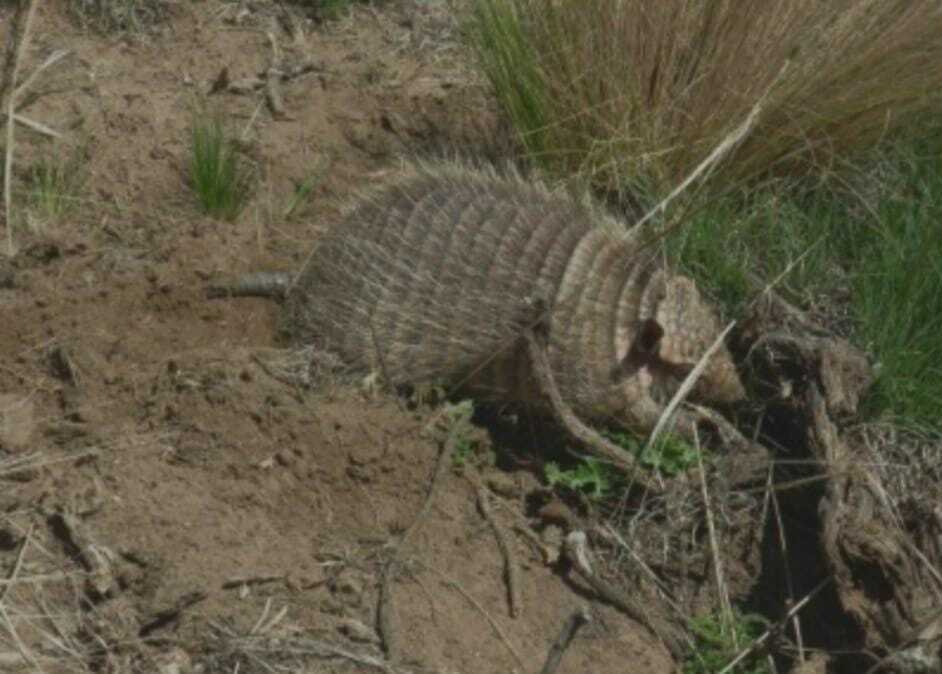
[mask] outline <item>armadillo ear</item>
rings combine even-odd
[[[636,341],[631,350],[646,355],[657,355],[660,342],[664,335],[664,330],[660,323],[654,319],[648,319],[645,320],[640,324]]]
[[[627,352],[612,371],[611,376],[613,382],[617,382],[630,375],[652,362],[659,354],[661,340],[664,336],[664,329],[655,319],[645,319],[638,324],[636,337],[630,346]]]

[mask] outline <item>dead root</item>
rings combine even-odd
[[[770,292],[747,323],[746,333],[752,333],[746,362],[760,388],[764,386],[771,404],[792,411],[807,436],[792,438],[788,450],[794,453],[806,446],[808,467],[804,479],[819,482],[824,493],[805,526],[821,531],[818,552],[829,574],[817,580],[832,580],[840,608],[860,640],[857,644],[840,644],[844,650],[857,649],[871,658],[871,664],[862,671],[884,671],[902,674],[939,670],[942,661],[942,509],[938,505],[942,490],[942,438],[931,434],[921,434],[885,424],[860,424],[855,421],[861,401],[876,377],[865,355],[846,341],[829,335],[781,298]],[[784,489],[779,498],[790,498]]]
[[[862,428],[845,437],[829,417],[825,397],[813,387],[808,393],[808,405],[812,415],[811,445],[827,472],[826,495],[819,507],[822,520],[822,544],[825,558],[834,577],[842,607],[864,633],[865,648],[881,656],[877,665],[896,672],[938,671],[942,641],[942,553],[939,542],[942,531],[942,509],[938,507],[940,490],[936,468],[901,480],[898,473],[920,460],[928,448],[924,446],[921,453],[897,435],[895,447],[880,444],[872,429]],[[936,442],[935,458],[942,458],[942,447]]]

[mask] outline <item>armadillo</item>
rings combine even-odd
[[[430,382],[459,385],[480,398],[538,404],[544,399],[534,379],[521,335],[534,320],[534,307],[546,308],[542,322],[549,365],[562,397],[581,418],[620,423],[640,431],[650,430],[677,386],[721,332],[717,315],[688,277],[668,272],[661,254],[644,248],[641,235],[588,199],[520,177],[516,172],[441,162],[408,164],[397,177],[357,198],[340,222],[320,237],[301,271],[293,278],[269,276],[269,290],[286,289],[281,328],[294,341],[336,353],[353,371],[382,373],[392,384]],[[706,404],[737,401],[745,394],[730,354],[725,346],[715,352],[690,396]]]

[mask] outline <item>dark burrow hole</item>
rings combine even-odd
[[[801,485],[778,491],[779,517],[768,507],[764,521],[755,523],[762,531],[760,545],[760,572],[747,596],[737,607],[742,614],[759,614],[772,625],[777,624],[795,602],[799,601],[831,574],[821,546],[821,521],[819,510],[826,483],[808,445],[808,422],[803,405],[773,404],[751,422],[759,425],[758,441],[773,451],[775,463],[773,482],[781,485],[802,481]],[[472,421],[487,430],[496,453],[496,467],[504,471],[529,470],[545,485],[545,465],[552,461],[564,469],[578,465],[579,445],[549,419],[515,407],[477,404]],[[832,655],[828,671],[834,674],[858,674],[874,664],[874,656],[863,652],[865,636],[858,624],[844,611],[833,583],[829,583],[800,611],[801,643],[808,653],[820,650]],[[586,514],[587,496],[564,489],[556,489],[554,495],[578,512]],[[548,489],[528,495],[526,503],[527,515],[533,517],[553,495]],[[788,671],[795,663],[792,648],[771,648],[779,671]],[[790,644],[797,643],[790,620],[784,632]],[[783,534],[787,545],[784,555],[781,544]],[[606,510],[605,504],[597,504],[602,515]],[[748,418],[743,427],[750,427]],[[779,532],[779,520],[784,531]]]

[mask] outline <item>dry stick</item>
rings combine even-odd
[[[337,657],[346,659],[359,664],[378,669],[391,674],[405,674],[411,670],[398,669],[388,662],[369,654],[350,651],[327,642],[311,639],[301,640],[281,640],[276,648],[279,654],[310,655],[318,657]],[[250,643],[241,643],[237,645],[246,653],[263,652],[268,652],[272,649],[255,647]],[[261,640],[262,637],[254,636],[250,640]],[[228,632],[217,625],[213,626],[221,631]],[[232,637],[230,632],[228,636]]]
[[[16,647],[21,657],[25,660],[29,661],[39,672],[43,671],[39,664],[33,656],[28,650],[20,638],[8,613],[5,603],[5,599],[10,587],[15,583],[21,569],[25,557],[25,553],[29,545],[35,524],[31,523],[22,543],[12,570],[8,578],[9,584],[6,585],[0,593],[0,612],[8,626],[8,630],[12,637]]]
[[[602,530],[606,536],[611,538],[632,557],[634,561],[641,569],[662,592],[664,601],[671,607],[680,618],[686,619],[682,609],[670,596],[668,589],[664,583],[650,567],[635,551],[627,542],[624,537],[609,524],[605,524]]]
[[[833,579],[829,576],[817,584],[808,594],[792,607],[780,621],[774,626],[768,629],[747,647],[743,650],[717,674],[728,674],[743,660],[760,647],[789,620],[795,615],[819,592]]]
[[[764,297],[772,297],[772,291],[806,256],[826,238],[822,236],[810,244],[800,255],[790,262],[782,272],[766,284],[765,288],[749,303],[748,308],[754,307],[757,302]],[[788,312],[793,315],[795,314],[802,315],[799,309],[793,307],[780,298],[777,298]]]
[[[8,103],[7,118],[6,151],[4,165],[4,201],[5,223],[7,231],[7,254],[12,257],[15,253],[12,229],[12,173],[14,146],[15,108],[17,90],[16,83],[20,65],[30,39],[32,22],[39,0],[20,0],[29,3],[19,43],[15,51],[10,82],[10,91]]]
[[[31,120],[19,114],[15,114],[13,119],[17,122],[41,134],[60,141],[63,137],[63,134],[47,126],[33,120]]]
[[[268,597],[263,608],[262,613],[248,633],[250,637],[257,634],[261,626],[266,620],[271,608],[272,598]]]
[[[275,582],[281,582],[287,577],[283,575],[270,575],[268,576],[234,577],[223,582],[221,586],[224,589],[229,589],[240,588],[248,586],[259,585]]]
[[[716,535],[715,525],[709,492],[706,482],[705,472],[702,460],[702,453],[699,441],[699,436],[695,433],[694,437],[696,444],[696,454],[699,468],[701,492],[704,504],[704,509],[716,582],[724,623],[728,626],[732,634],[734,647],[738,649],[739,645],[734,623],[732,609],[723,572],[723,566]]]
[[[575,438],[582,443],[591,451],[632,475],[633,479],[652,492],[659,493],[663,490],[638,468],[637,461],[633,455],[607,439],[583,423],[563,400],[556,383],[546,355],[545,348],[537,336],[535,330],[531,329],[525,333],[531,365],[541,391],[549,400],[559,423]]]
[[[421,509],[392,551],[383,571],[377,608],[377,629],[384,653],[391,661],[396,659],[395,629],[391,593],[391,586],[396,574],[400,553],[429,512],[433,498],[438,486],[451,463],[451,459],[462,425],[460,421],[456,421],[450,430],[438,459],[426,497]]]
[[[519,568],[512,547],[505,531],[496,520],[490,507],[489,498],[486,487],[478,484],[477,491],[478,505],[481,512],[490,525],[497,541],[504,563],[504,574],[507,586],[510,616],[515,619],[522,614],[522,606],[519,589]]]
[[[586,550],[586,534],[581,531],[574,531],[566,537],[564,548],[565,554],[580,577],[604,600],[644,627],[667,648],[677,661],[683,658],[684,652],[680,639],[660,618],[656,617],[649,607],[641,605],[596,575],[589,562]]]
[[[419,561],[424,568],[437,574],[446,584],[454,589],[480,613],[482,614],[498,637],[517,662],[521,669],[525,670],[526,666],[520,656],[510,642],[498,623],[488,611],[456,581],[437,569]]]
[[[643,454],[649,451],[661,434],[677,408],[692,389],[712,357],[723,345],[728,334],[735,325],[735,321],[731,321],[700,359],[696,365],[686,377],[662,413],[648,439]]]
[[[739,126],[726,136],[680,185],[639,220],[635,225],[640,227],[660,213],[666,211],[668,205],[687,189],[694,182],[704,175],[712,171],[753,129],[768,96],[789,67],[790,62],[786,62],[770,85],[755,104],[746,118]]]
[[[84,577],[88,575],[86,572],[66,572],[57,572],[12,578],[4,579],[0,579],[0,587],[16,585],[17,584],[40,584],[50,582],[59,581],[71,578]]]
[[[561,661],[563,655],[580,628],[591,621],[591,617],[586,607],[582,607],[571,614],[565,623],[557,639],[551,648],[540,674],[555,674]]]
[[[30,542],[34,526],[32,522],[22,541],[13,569],[3,585],[2,590],[0,590],[0,606],[2,606],[10,587],[16,583],[24,560],[26,550]]]
[[[0,604],[0,613],[7,624],[9,633],[13,638],[14,643],[22,658],[30,662],[38,673],[44,674],[45,670],[42,669],[39,663],[33,655],[29,651],[17,632],[4,604]]]
[[[282,61],[281,54],[275,35],[272,31],[266,31],[266,35],[270,43],[272,54],[270,65],[266,72],[265,83],[265,95],[272,114],[273,118],[280,119],[285,117],[285,112],[283,98],[280,89],[281,65]]]
[[[64,58],[73,53],[69,50],[61,49],[54,52],[48,57],[37,67],[33,71],[20,85],[14,88],[13,97],[18,100],[21,96],[35,81],[42,72]]]
[[[782,517],[780,507],[777,496],[774,490],[769,490],[769,495],[778,530],[778,536],[784,564],[787,598],[789,605],[794,604],[794,586],[787,552],[788,546]],[[796,638],[796,643],[798,650],[798,659],[799,663],[805,663],[805,657],[802,633],[799,617],[796,614],[793,618],[793,628]]]

